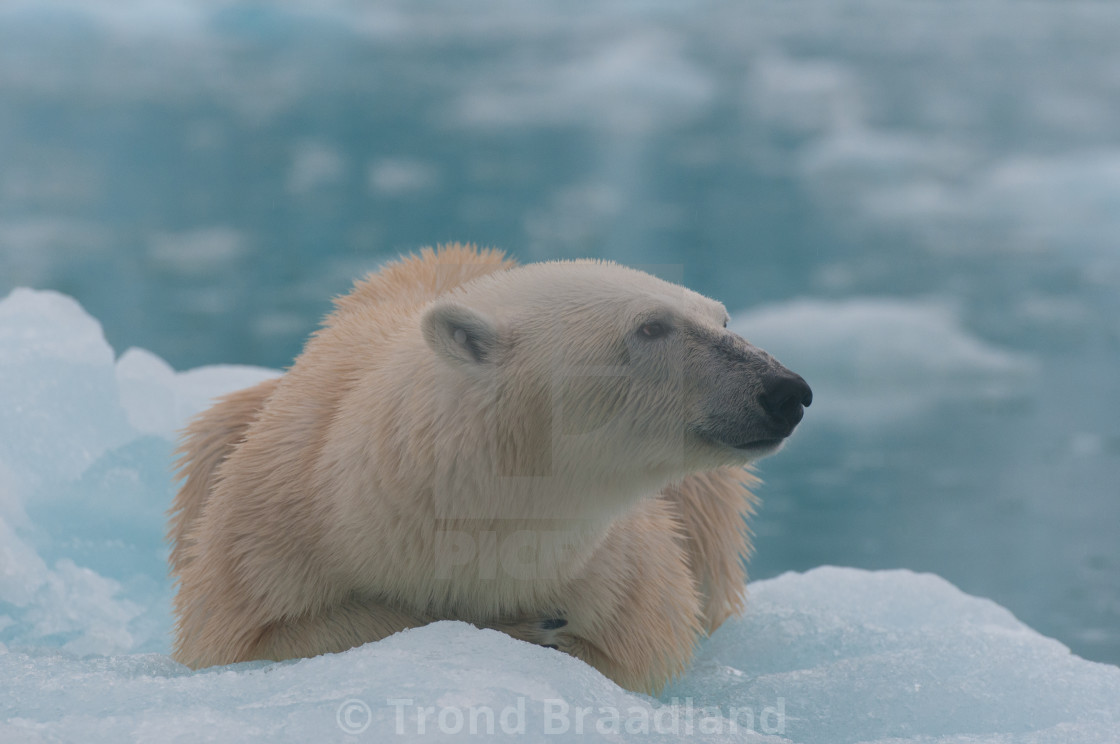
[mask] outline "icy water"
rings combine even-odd
[[[503,248],[522,261],[593,255],[651,268],[726,303],[738,329],[810,379],[818,396],[794,442],[762,465],[764,506],[756,520],[755,578],[827,564],[937,572],[968,593],[988,596],[1086,658],[1120,664],[1120,44],[1120,4],[1068,2],[657,2],[291,3],[18,1],[0,4],[0,297],[16,286],[57,289],[76,298],[100,322],[118,355],[134,345],[154,351],[179,369],[217,362],[286,366],[336,294],[387,258],[428,244],[460,239]]]

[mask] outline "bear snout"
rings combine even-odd
[[[770,417],[773,424],[782,437],[788,436],[802,419],[805,407],[811,405],[813,396],[811,388],[801,376],[783,368],[764,377],[762,381],[763,390],[758,399],[762,408]]]

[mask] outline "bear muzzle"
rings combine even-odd
[[[762,381],[763,390],[758,399],[760,406],[769,415],[771,424],[776,430],[781,438],[788,437],[804,415],[804,408],[811,405],[813,397],[812,390],[802,377],[782,367],[780,371],[767,375]]]
[[[759,456],[770,454],[780,448],[784,441],[793,431],[803,417],[805,408],[812,403],[812,390],[802,377],[777,364],[777,370],[769,372],[760,380],[762,391],[757,397],[757,404],[764,418],[753,427],[750,438],[733,445],[737,449]]]
[[[811,388],[801,376],[774,362],[763,374],[751,373],[753,380],[739,388],[754,391],[737,406],[725,410],[708,420],[700,429],[701,436],[757,458],[776,451],[802,420],[805,408],[812,404],[813,396]],[[739,396],[727,396],[732,399]]]

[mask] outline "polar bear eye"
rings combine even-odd
[[[668,331],[667,325],[659,321],[651,321],[642,324],[638,330],[638,335],[646,339],[655,339],[660,338],[666,335]]]

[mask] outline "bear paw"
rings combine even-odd
[[[516,621],[494,623],[490,627],[518,639],[548,648],[561,650],[570,645],[570,641],[563,630],[568,624],[568,619],[557,616],[541,618],[527,619]]]

